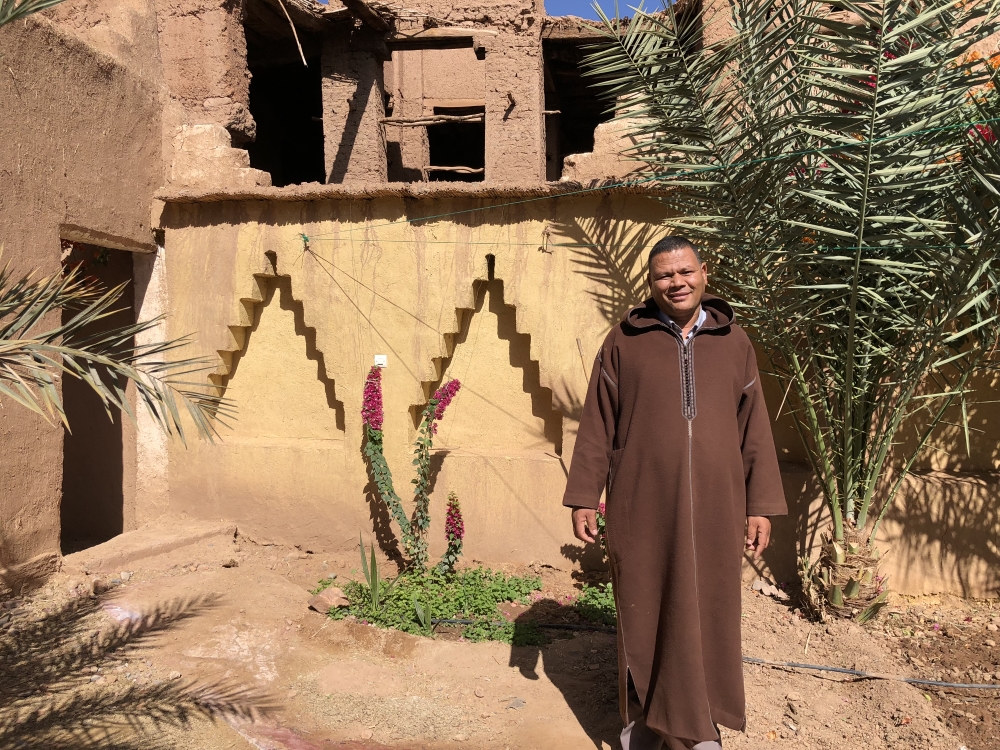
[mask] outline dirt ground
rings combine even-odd
[[[112,747],[295,750],[330,748],[420,750],[461,748],[569,750],[619,748],[614,635],[554,631],[551,644],[534,648],[417,637],[347,621],[334,621],[307,609],[309,591],[320,578],[357,576],[356,563],[248,541],[215,538],[140,562],[116,575],[89,573],[85,556],[73,558],[44,588],[0,607],[0,667],[8,684],[0,689],[0,747],[80,747],[79,734],[111,723],[118,731]],[[723,732],[726,748],[935,748],[1000,749],[993,726],[1000,723],[1000,691],[931,691],[894,681],[858,681],[831,673],[786,670],[747,664],[745,670],[748,705],[747,733]],[[787,604],[746,589],[744,596],[744,654],[758,658],[840,666],[880,673],[979,682],[1000,682],[1000,659],[989,604],[938,601],[898,602],[873,627],[808,622]],[[538,603],[507,610],[519,617],[553,621],[579,585],[569,572],[537,567],[545,585]],[[39,725],[64,732],[66,744],[25,742]],[[76,651],[65,645],[77,641],[86,645]]]

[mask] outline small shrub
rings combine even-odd
[[[334,575],[318,581],[316,587],[310,590],[310,594],[317,595],[331,586],[335,581],[338,576]]]
[[[573,605],[581,617],[591,622],[608,626],[616,626],[616,611],[612,583],[609,582],[595,586],[584,585],[580,595]]]
[[[343,592],[350,602],[350,606],[332,610],[330,616],[336,620],[351,616],[379,626],[419,635],[428,635],[430,619],[466,619],[477,621],[464,627],[463,636],[470,640],[497,640],[512,644],[516,640],[531,640],[530,628],[503,622],[497,604],[515,601],[526,605],[531,592],[541,590],[541,578],[509,576],[501,572],[478,567],[453,573],[445,573],[436,568],[425,572],[410,570],[401,574],[392,587],[382,587],[376,608],[367,582],[348,581]]]

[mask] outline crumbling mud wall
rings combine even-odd
[[[4,259],[16,273],[33,270],[42,275],[60,272],[61,237],[139,253],[154,250],[149,211],[153,193],[160,183],[160,107],[156,88],[109,56],[99,52],[44,19],[36,17],[0,28],[0,111],[0,228],[0,243],[4,248]],[[40,570],[51,563],[59,549],[59,514],[63,430],[5,399],[0,415],[0,437],[7,449],[0,467],[0,569],[15,570],[19,564],[30,563],[23,571]],[[58,314],[49,323],[59,325]]]
[[[395,22],[396,32],[389,42],[394,49],[385,84],[394,106],[393,116],[408,118],[433,115],[435,108],[485,108],[485,182],[497,184],[532,184],[545,180],[545,153],[543,111],[543,72],[540,35],[544,10],[540,1],[517,0],[470,5],[428,1],[410,4]],[[390,163],[397,159],[393,179],[419,180],[419,169],[430,164],[425,135],[422,130],[389,126]]]

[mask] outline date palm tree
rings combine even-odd
[[[627,24],[601,14],[604,40],[584,64],[616,116],[632,124],[633,156],[674,190],[667,199],[676,212],[666,225],[709,249],[715,263],[714,280],[768,356],[829,507],[832,524],[819,562],[803,561],[804,586],[815,607],[866,620],[876,613],[887,595],[873,544],[886,511],[934,431],[955,410],[966,434],[970,378],[986,365],[998,341],[1000,161],[991,125],[1000,121],[994,86],[998,74],[974,47],[1000,30],[997,4],[980,0],[734,0],[715,17],[669,4],[654,14],[638,10]]]

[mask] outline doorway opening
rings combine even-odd
[[[474,121],[446,121],[427,126],[430,166],[426,168],[429,181],[451,181],[480,182],[484,180],[485,168],[485,107],[434,107],[433,115],[468,118]]]
[[[275,187],[311,182],[325,182],[325,173],[322,99],[321,42],[319,36],[301,28],[298,33],[308,65],[304,66],[291,28],[279,9],[262,0],[249,0],[244,24],[247,47],[247,62],[250,75],[249,106],[256,125],[256,139],[247,145],[251,167],[268,172]]]
[[[543,43],[546,127],[546,180],[557,181],[562,175],[564,157],[570,154],[585,153],[594,151],[594,131],[599,124],[610,120],[615,113],[606,110],[607,104],[591,86],[591,80],[583,75],[582,60],[588,53],[586,46],[590,39],[544,39]]]
[[[62,486],[60,513],[62,554],[67,554],[94,546],[122,533],[124,527],[126,445],[134,443],[131,424],[123,424],[123,415],[115,408],[110,419],[97,394],[85,383],[77,378],[67,376],[62,379],[62,395],[69,429],[64,431]],[[81,331],[85,337],[136,323],[133,286],[133,254],[128,252],[63,241],[64,267],[80,266],[84,275],[94,277],[107,289],[127,283],[113,314],[91,324]],[[72,310],[63,310],[63,324],[77,313]]]

